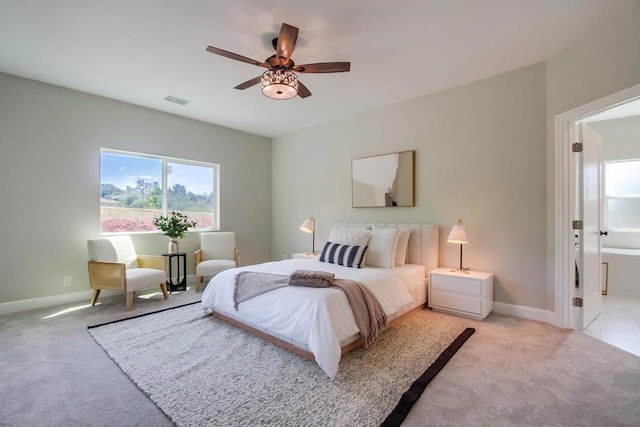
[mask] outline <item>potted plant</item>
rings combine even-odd
[[[171,239],[168,247],[169,253],[175,253],[179,251],[178,239],[183,238],[190,227],[195,227],[198,223],[189,220],[188,216],[176,211],[172,211],[170,216],[153,217],[153,224],[167,236]]]

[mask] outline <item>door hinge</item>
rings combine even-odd
[[[572,229],[575,230],[582,230],[583,228],[583,221],[581,220],[576,220],[572,221]]]
[[[572,144],[572,152],[577,153],[582,152],[583,150],[583,144],[578,142]]]
[[[579,297],[575,297],[574,299],[573,297],[573,306],[576,307],[583,307],[583,299]]]

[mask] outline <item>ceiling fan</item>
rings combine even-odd
[[[325,73],[346,72],[350,71],[350,62],[331,62],[296,65],[291,58],[298,37],[298,28],[283,23],[278,37],[273,39],[272,43],[276,53],[262,62],[218,48],[208,46],[206,51],[228,58],[262,67],[267,69],[262,75],[249,80],[236,86],[235,89],[243,90],[262,82],[262,91],[265,96],[275,99],[289,99],[299,95],[302,99],[312,95],[306,86],[299,81],[296,73]]]

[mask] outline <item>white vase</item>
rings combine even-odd
[[[179,252],[179,246],[178,239],[176,238],[170,238],[170,240],[168,246],[168,252],[171,253],[175,253]]]

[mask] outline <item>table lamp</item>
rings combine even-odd
[[[461,245],[460,246],[460,260],[459,269],[451,270],[452,272],[456,271],[460,271],[469,274],[469,268],[464,268],[462,265],[462,246],[468,243],[466,232],[461,219],[459,219],[458,224],[453,226],[447,239],[447,242]]]
[[[304,221],[300,227],[300,230],[307,233],[312,233],[312,251],[311,253],[307,253],[307,255],[316,255],[315,248],[315,218],[311,217],[309,217]]]

